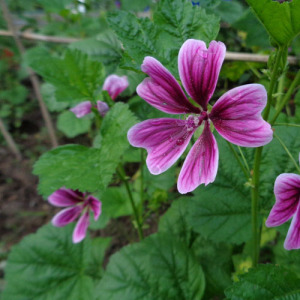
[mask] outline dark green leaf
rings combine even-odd
[[[98,100],[94,98],[95,94],[101,85],[104,78],[104,72],[102,64],[100,62],[89,59],[87,55],[75,49],[73,50],[67,50],[63,59],[50,56],[46,50],[42,48],[37,48],[27,52],[26,59],[29,65],[49,83],[53,84],[56,89],[56,97],[57,101],[70,102],[88,100]]]
[[[164,234],[160,233],[151,236],[139,243],[125,247],[111,258],[106,271],[98,287],[98,299],[123,300],[164,300],[168,299],[177,300],[188,299],[193,300],[202,298],[205,284],[203,271],[192,252],[185,245],[169,234]]]
[[[251,238],[251,214],[250,188],[244,187],[247,180],[241,171],[227,143],[218,136],[217,140],[219,149],[220,157],[218,172],[215,182],[206,187],[201,186],[194,192],[195,196],[188,201],[189,209],[188,221],[194,231],[198,232],[206,238],[215,242],[222,242],[235,243],[239,244],[246,241]]]
[[[300,299],[300,280],[290,271],[281,267],[273,265],[259,265],[256,269],[252,269],[247,273],[239,277],[239,281],[234,283],[230,288],[226,289],[225,293],[228,300],[255,300],[259,299],[268,300],[285,300]]]
[[[82,191],[99,192],[103,192],[109,183],[122,155],[129,145],[127,138],[127,131],[136,121],[134,117],[125,104],[119,102],[108,112],[103,121],[101,129],[101,148],[89,148],[78,145],[68,145],[59,147],[44,154],[36,163],[34,167],[34,174],[39,176],[40,181],[39,186],[39,192],[46,197],[63,186],[73,189],[78,189]]]
[[[9,256],[6,271],[6,277],[7,285],[3,296],[3,300],[27,300],[31,299],[48,300],[94,300],[94,289],[102,270],[103,253],[108,245],[107,239],[97,239],[97,242],[92,242],[89,237],[79,244],[74,245],[72,242],[72,233],[74,226],[72,225],[62,228],[56,228],[49,224],[43,227],[35,234],[27,236],[19,245],[15,246]]]

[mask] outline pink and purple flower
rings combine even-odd
[[[131,145],[147,149],[148,153],[146,162],[149,170],[152,174],[160,174],[172,166],[184,152],[193,134],[203,124],[203,129],[202,133],[191,149],[186,158],[178,178],[178,191],[183,194],[192,191],[201,184],[208,184],[214,181],[217,173],[219,152],[216,140],[210,129],[211,122],[222,137],[234,144],[246,147],[257,147],[265,145],[271,141],[273,135],[271,127],[262,117],[261,113],[267,103],[267,94],[265,88],[259,84],[249,84],[235,88],[225,93],[213,106],[209,113],[208,104],[215,89],[222,64],[224,60],[226,48],[222,42],[211,41],[208,49],[203,41],[190,39],[183,44],[179,52],[178,61],[179,74],[183,86],[190,97],[194,100],[192,104],[175,78],[159,61],[152,57],[146,57],[141,67],[142,71],[149,75],[137,88],[138,95],[151,105],[164,112],[172,114],[190,114],[187,118],[183,119],[164,118],[147,120],[137,124],[128,131],[128,139]]]
[[[97,221],[101,213],[101,202],[96,198],[90,195],[88,196],[84,193],[74,190],[64,188],[60,188],[60,189],[51,194],[48,198],[48,201],[53,205],[57,207],[67,207],[55,215],[52,220],[52,224],[58,227],[62,227],[74,221],[79,217],[77,223],[73,232],[73,242],[78,243],[85,238],[87,229],[89,225],[89,219],[90,211],[92,211],[94,215],[94,220]]]
[[[295,174],[291,173],[283,173],[277,177],[274,186],[274,192],[276,201],[266,221],[266,227],[273,227],[281,225],[286,222],[292,218],[292,219],[284,245],[285,249],[289,250],[294,249],[300,249],[300,175]]]
[[[110,96],[113,100],[128,87],[129,83],[127,77],[128,76],[120,76],[113,74],[112,74],[105,79],[102,89],[103,90],[107,91]],[[90,113],[91,113],[93,105],[90,101],[85,101],[80,103],[71,109],[69,110],[71,111],[75,114],[77,118],[81,118]],[[99,112],[102,117],[104,117],[108,111],[109,110],[109,106],[105,102],[98,100],[96,105],[95,106]]]

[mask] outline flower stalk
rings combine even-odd
[[[137,225],[137,229],[140,241],[141,240],[145,239],[144,238],[142,227],[142,225],[140,221],[138,210],[135,204],[131,190],[126,175],[125,171],[122,165],[119,165],[117,172],[120,178],[123,182],[125,185],[126,190],[129,197],[130,201],[133,211],[135,219]]]
[[[259,207],[259,188],[260,168],[263,146],[256,148],[255,152],[254,161],[253,173],[252,180],[251,205],[252,232],[252,260],[253,268],[257,266],[259,259],[260,241],[261,231],[259,227],[258,213]],[[276,53],[275,62],[267,95],[267,104],[263,116],[267,122],[269,115],[273,99],[273,94],[276,83],[278,76],[280,61],[283,53],[283,49],[279,48]]]

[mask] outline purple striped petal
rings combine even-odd
[[[127,76],[120,76],[113,74],[112,74],[105,79],[102,89],[107,91],[110,96],[113,100],[130,85],[128,81]]]
[[[88,209],[80,218],[77,223],[73,232],[73,243],[78,243],[82,241],[85,238],[87,229],[89,225],[89,214]]]
[[[196,116],[194,122],[190,122],[190,118],[195,118],[190,116],[189,120],[183,120],[167,118],[155,119],[146,120],[133,126],[128,132],[128,139],[131,145],[147,149],[148,153],[146,162],[149,170],[151,173],[156,175],[165,171],[173,165],[182,154],[186,148],[191,138],[191,137],[198,125]]]
[[[224,44],[221,42],[212,41],[207,50],[205,42],[199,40],[189,39],[182,46],[179,52],[178,61],[179,74],[184,87],[190,96],[192,98],[201,105],[204,110],[207,110],[207,105],[215,89],[217,83],[220,70],[225,57],[226,48]]]
[[[273,136],[273,132],[270,125],[262,118],[261,113],[265,106],[267,101],[267,94],[265,88],[259,84],[249,84],[235,88],[227,92],[215,103],[209,116],[219,134],[228,141],[239,146],[252,147],[257,147],[262,146],[270,142]]]
[[[295,214],[293,218],[286,238],[284,244],[284,248],[288,250],[295,249],[300,249],[300,206],[299,203]]]
[[[214,181],[217,173],[219,155],[217,143],[209,127],[209,122],[206,120],[204,129],[201,135],[191,149],[187,156],[185,160],[178,179],[177,186],[179,193],[184,194],[190,192],[197,188],[200,184],[204,183],[206,185]]]
[[[300,197],[300,175],[289,173],[280,174],[276,179],[274,187],[274,192],[276,199],[276,201],[267,219],[266,224],[267,227],[271,227],[278,226],[284,223],[290,219],[295,213],[299,205]]]
[[[80,103],[71,109],[69,110],[72,112],[76,115],[77,118],[81,118],[86,115],[90,113],[91,113],[91,111],[92,105],[90,101],[85,101]]]
[[[98,220],[99,217],[101,213],[101,209],[102,203],[97,198],[93,196],[89,196],[86,201],[89,206],[93,212],[94,213],[94,217],[95,221]]]
[[[82,206],[75,206],[73,207],[64,209],[54,216],[52,220],[52,223],[54,226],[61,227],[65,226],[70,223],[74,221],[80,214],[82,210]]]
[[[59,207],[65,207],[78,204],[78,203],[83,201],[84,195],[84,194],[78,191],[74,191],[70,189],[62,188],[60,188],[60,189],[51,194],[48,198],[48,201],[53,205]]]
[[[171,73],[158,61],[152,57],[145,57],[144,61],[141,67],[142,71],[148,74],[151,78],[146,78],[142,83],[138,85],[137,90],[137,94],[151,105],[160,110],[167,113],[174,114],[199,113],[199,109],[193,106],[188,100],[179,84]]]
[[[104,117],[108,111],[109,110],[109,106],[105,102],[98,100],[97,103],[97,108],[101,116]]]

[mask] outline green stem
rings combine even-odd
[[[276,123],[272,125],[275,126],[285,126],[296,127],[300,127],[300,124],[286,123]]]
[[[282,55],[283,49],[279,48],[279,49],[276,54],[274,67],[273,70],[271,77],[270,84],[267,95],[267,104],[264,113],[263,118],[267,121],[269,116],[270,110],[273,100],[273,94],[275,86],[277,79],[277,75],[279,67],[280,61]]]
[[[144,151],[141,147],[140,152],[141,150],[141,159],[140,170],[141,174],[140,181],[140,215],[143,215],[143,211],[144,197]]]
[[[245,166],[248,172],[249,175],[250,173],[250,169],[246,159],[240,146],[237,146],[239,150],[241,156],[243,160]]]
[[[288,90],[283,99],[279,105],[279,106],[275,115],[270,122],[271,125],[273,125],[277,119],[282,110],[288,102],[290,100],[291,96],[293,93],[295,89],[300,83],[300,69],[297,73],[297,74],[290,86]]]
[[[123,182],[125,184],[126,190],[128,194],[133,211],[135,219],[137,225],[137,229],[140,241],[141,239],[142,241],[144,237],[141,222],[140,224],[140,220],[137,208],[134,202],[133,196],[129,185],[128,180],[126,177],[126,174],[124,169],[122,165],[119,165],[119,167],[117,170],[118,174],[120,178]]]
[[[253,267],[257,266],[259,260],[260,240],[261,231],[259,227],[258,215],[259,207],[259,183],[260,173],[259,173],[263,147],[258,147],[255,151],[253,172],[252,181],[251,204],[252,228],[252,253]],[[283,49],[279,48],[276,54],[274,67],[272,71],[271,77],[270,84],[267,95],[267,104],[264,113],[263,117],[267,122],[269,115],[270,111],[273,100],[273,94],[276,83],[278,76],[279,66],[283,50]]]
[[[288,155],[292,161],[296,168],[299,173],[300,173],[300,168],[298,164],[295,160],[287,147],[281,139],[276,133],[276,132],[273,133],[274,135],[277,139]]]
[[[247,170],[243,164],[238,154],[234,148],[231,143],[227,142],[228,145],[234,155],[244,174],[247,180],[248,180],[250,176],[249,177],[249,172],[247,172]]]

